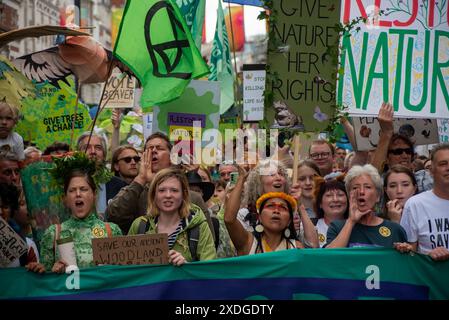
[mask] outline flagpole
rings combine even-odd
[[[236,101],[236,97],[238,97],[238,84],[236,80],[237,74],[237,65],[235,51],[235,46],[233,28],[232,19],[230,2],[228,2],[229,17],[230,21],[231,37],[234,61],[235,76],[233,80],[234,94],[234,102]]]

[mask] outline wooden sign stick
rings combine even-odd
[[[293,175],[292,182],[293,184],[297,183],[298,175],[298,166],[300,158],[300,148],[301,144],[300,143],[300,138],[298,134],[296,134],[293,139],[294,154],[293,165]]]

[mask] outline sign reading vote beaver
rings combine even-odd
[[[144,234],[146,235],[126,236],[122,236],[110,238],[98,238],[92,239],[93,257],[95,264],[100,265],[104,264],[125,265],[156,264],[168,264],[168,239],[167,234]]]

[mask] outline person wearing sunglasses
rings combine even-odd
[[[115,175],[123,180],[128,184],[130,184],[138,174],[139,165],[141,158],[135,148],[129,145],[124,145],[126,146],[121,146],[116,149],[113,154],[111,164],[111,168]]]
[[[395,165],[402,165],[413,171],[414,151],[414,144],[409,137],[402,134],[394,133],[393,123],[394,109],[392,105],[384,102],[379,111],[378,119],[380,127],[380,131],[379,142],[372,158],[371,163],[382,175]],[[425,169],[414,172],[417,183],[419,192],[431,190],[433,186],[433,180],[430,174]]]

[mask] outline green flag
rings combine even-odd
[[[220,115],[228,110],[234,103],[234,80],[230,52],[230,48],[221,1],[219,0],[218,3],[216,28],[211,55],[211,73],[209,77],[209,81],[221,81]]]
[[[180,96],[191,79],[201,77],[209,73],[208,68],[194,42],[177,5],[172,3],[172,0],[128,0],[125,9],[119,32],[114,50],[114,54],[131,69],[141,82],[143,89],[141,100],[142,107],[148,107],[173,100]]]
[[[185,21],[190,30],[196,45],[200,50],[201,47],[202,39],[202,35],[205,13],[205,0],[191,0],[187,1],[183,0],[176,0],[176,3],[185,19]]]

